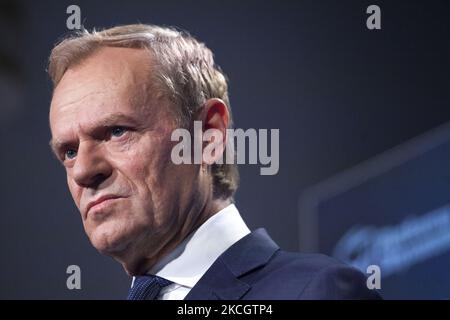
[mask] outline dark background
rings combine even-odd
[[[240,166],[241,185],[236,198],[238,208],[251,229],[264,226],[281,247],[287,250],[298,250],[298,198],[307,187],[450,120],[449,59],[449,6],[446,1],[158,1],[131,1],[0,1],[0,178],[0,298],[79,299],[124,299],[131,281],[116,262],[100,255],[90,245],[84,233],[79,215],[66,188],[64,170],[53,158],[49,148],[48,108],[51,97],[51,84],[45,72],[48,56],[53,45],[66,33],[66,8],[72,4],[80,5],[83,24],[88,29],[140,22],[176,26],[189,31],[213,50],[217,62],[229,77],[231,102],[237,128],[280,128],[280,170],[276,176],[259,176],[259,166]],[[381,6],[382,29],[373,31],[366,29],[366,9],[371,3]],[[67,290],[66,285],[66,267],[72,264],[81,266],[82,290]]]

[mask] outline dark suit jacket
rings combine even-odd
[[[314,254],[305,254],[282,251],[270,237],[264,229],[258,229],[243,238],[232,246],[221,255],[188,294],[185,300],[207,300],[214,299],[237,300],[300,299],[381,299],[376,290],[369,290],[366,285],[366,277],[360,272],[355,269],[324,255]]]

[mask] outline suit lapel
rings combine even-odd
[[[235,277],[221,260],[218,258],[211,268],[205,274],[194,287],[190,292],[186,298],[186,300],[235,300],[239,299],[250,289],[249,285]]]
[[[240,299],[251,289],[251,285],[239,278],[257,268],[264,266],[273,255],[279,248],[268,235],[264,229],[258,229],[243,238],[233,245],[218,258],[194,287],[187,296],[185,300],[215,300],[219,299],[228,300],[236,300]]]

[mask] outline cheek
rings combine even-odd
[[[138,195],[143,206],[151,206],[157,211],[166,207],[167,198],[171,198],[176,190],[174,190],[174,184],[179,186],[180,182],[179,167],[172,163],[171,157],[172,146],[175,144],[171,142],[169,133],[160,133],[156,136],[154,132],[143,137],[124,152],[114,155],[115,163],[115,167],[126,180],[132,185],[134,193]]]
[[[76,205],[78,209],[80,209],[80,205],[79,207],[81,196],[81,188],[77,186],[77,185],[67,174],[67,183],[69,190]]]
[[[128,172],[123,174],[128,174],[128,178],[137,189],[143,201],[152,206],[156,216],[167,209],[167,199],[172,197],[171,193],[174,191],[171,185],[174,179],[174,169],[170,157],[170,151],[165,150],[168,147],[160,144],[152,143],[153,147],[146,149],[142,148],[139,153],[135,154],[133,158],[130,158],[127,166]]]
[[[146,137],[137,143],[131,148],[127,152],[123,152],[122,155],[126,155],[121,160],[120,166],[127,175],[135,181],[145,182],[145,183],[149,182],[150,184],[157,183],[165,173],[167,167],[171,165],[171,160],[170,156],[171,152],[171,146],[162,139]]]

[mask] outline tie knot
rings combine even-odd
[[[153,275],[146,275],[144,276],[139,276],[135,278],[133,285],[129,292],[127,299],[130,300],[155,300],[162,288],[166,286],[171,284],[172,282],[166,279]]]

